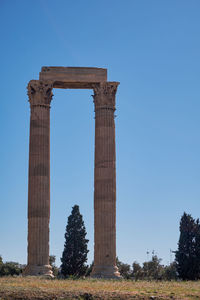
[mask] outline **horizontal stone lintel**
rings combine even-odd
[[[92,88],[92,85],[96,83],[105,82],[107,81],[107,69],[99,68],[76,67],[42,67],[42,69],[40,73],[39,79],[42,80],[52,81],[53,83],[54,88],[74,88],[72,89],[80,88],[87,89]]]
[[[53,86],[54,88],[67,89],[93,89],[94,85],[95,84],[98,82],[76,82],[60,81],[55,81],[53,82]]]

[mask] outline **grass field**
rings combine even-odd
[[[200,299],[200,281],[196,282],[157,282],[137,281],[139,282],[120,280],[120,281],[88,279],[82,280],[56,280],[58,279],[51,280],[27,277],[26,278],[20,277],[2,277],[0,280],[0,300],[9,299],[62,299],[77,299],[81,300],[104,299],[173,299]]]

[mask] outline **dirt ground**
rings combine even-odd
[[[73,280],[59,280],[57,279],[49,280],[41,278],[27,277],[2,277],[0,280],[0,300],[33,300],[48,299],[46,300],[61,299],[77,299],[81,300],[106,299],[135,299],[154,300],[163,299],[190,300],[200,299],[200,281],[192,282],[191,281],[185,282],[176,282],[174,281],[170,282],[140,281],[120,280],[116,281],[112,280],[97,280],[93,279]]]

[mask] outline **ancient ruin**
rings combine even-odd
[[[118,278],[120,275],[116,266],[116,166],[115,143],[115,123],[114,119],[115,105],[115,96],[119,82],[107,82],[107,69],[97,68],[69,67],[42,67],[39,78],[39,80],[31,80],[28,85],[28,93],[31,111],[30,120],[29,168],[28,207],[28,263],[23,275],[48,276],[52,276],[51,266],[49,264],[49,229],[50,207],[50,106],[53,94],[52,93],[53,88],[70,89],[93,89],[94,93],[93,97],[95,109],[95,151],[94,182],[94,265],[92,273],[92,277],[109,278]]]

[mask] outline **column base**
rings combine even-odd
[[[117,266],[105,266],[102,265],[98,266],[94,266],[91,274],[91,278],[114,279],[120,279],[122,278],[118,270]]]
[[[52,271],[52,267],[49,265],[39,265],[41,266],[35,265],[27,265],[25,269],[24,268],[23,276],[41,276],[49,278],[54,278],[53,272]]]

